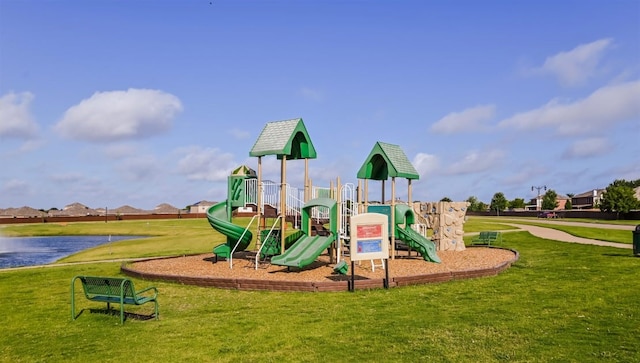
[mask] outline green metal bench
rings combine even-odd
[[[501,240],[501,234],[500,232],[492,231],[481,231],[478,236],[474,238],[471,242],[471,245],[491,245],[491,244]]]
[[[132,280],[125,278],[88,276],[75,276],[71,282],[71,312],[72,320],[76,320],[75,307],[75,291],[76,279],[81,281],[85,297],[91,301],[107,303],[107,310],[111,310],[111,304],[115,303],[120,305],[120,323],[124,324],[124,305],[141,305],[150,302],[154,302],[154,315],[156,320],[158,320],[158,304],[157,300],[158,290],[154,287],[150,287],[136,292]]]

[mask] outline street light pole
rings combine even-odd
[[[542,185],[544,186],[532,186],[531,188],[531,192],[532,190],[537,189],[536,209],[536,210],[540,210],[541,209],[540,196],[540,192],[543,188],[546,192],[547,188],[546,185]]]

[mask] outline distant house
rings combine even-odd
[[[593,189],[593,190],[575,195],[571,200],[573,209],[597,209],[604,195],[605,189]]]
[[[114,213],[118,215],[136,215],[147,214],[150,212],[141,209],[135,208],[131,206],[127,205],[124,205],[119,207],[112,210],[111,209],[111,213]]]
[[[61,210],[54,210],[50,211],[49,216],[79,216],[100,215],[101,213],[80,203],[76,202],[66,206]]]
[[[525,210],[542,210],[542,202],[545,195],[540,195],[539,197],[533,198],[529,201],[529,204],[525,206]],[[569,197],[565,195],[557,194],[556,201],[558,206],[553,210],[564,210]]]
[[[154,208],[153,213],[154,214],[179,214],[181,210],[171,205],[166,203],[162,203]]]
[[[0,218],[23,218],[38,217],[42,217],[44,213],[36,209],[26,206],[22,206],[24,207],[16,208],[0,209]]]
[[[212,202],[203,200],[203,201],[198,202],[190,206],[189,211],[189,213],[206,213],[208,209],[209,208],[215,204],[216,204],[216,202]]]
[[[558,194],[557,197],[558,207],[557,205],[556,210],[564,210],[566,205],[566,204],[570,199],[568,196],[560,194]]]

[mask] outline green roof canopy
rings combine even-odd
[[[366,161],[359,170],[357,174],[357,178],[361,179],[382,180],[386,180],[390,177],[400,177],[408,179],[419,179],[419,175],[400,147],[396,145],[380,142],[376,142]]]
[[[242,165],[232,171],[231,176],[241,176],[256,177],[256,172],[252,169],[246,165]]]
[[[298,118],[289,120],[270,122],[266,124],[250,152],[249,155],[256,157],[267,155],[276,155],[280,159],[285,156],[289,159],[313,159],[317,157],[315,149],[312,143],[302,119]]]

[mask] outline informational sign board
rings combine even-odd
[[[389,259],[388,217],[386,215],[377,213],[365,213],[357,215],[351,217],[350,252],[351,261],[382,259]]]

